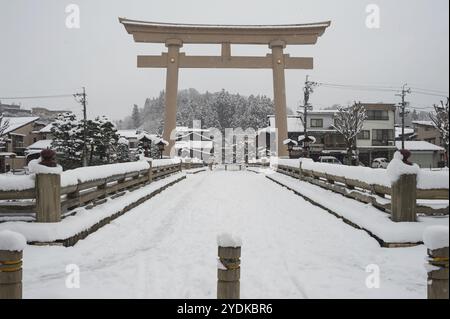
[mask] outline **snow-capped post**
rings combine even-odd
[[[445,226],[431,226],[424,230],[423,240],[428,250],[428,262],[427,266],[428,274],[428,299],[449,299],[449,227]]]
[[[240,239],[227,234],[223,234],[218,237],[218,254],[219,258],[218,265],[218,276],[217,297],[219,300],[228,299],[240,299],[240,275],[241,273],[240,268],[241,248],[242,244]]]
[[[0,232],[0,300],[5,299],[22,299],[22,265],[23,251],[26,245],[26,239],[20,234],[7,230]]]
[[[417,190],[417,175],[419,172],[419,167],[416,165],[409,162],[408,159],[411,153],[407,150],[403,150],[395,153],[393,159],[388,166],[387,170],[391,181],[391,209],[392,213],[391,218],[394,222],[417,222],[416,210]]]
[[[61,221],[61,179],[62,167],[57,164],[55,159],[56,154],[53,150],[47,149],[42,151],[40,159],[30,161],[28,166],[31,173],[35,173],[36,211],[36,221],[42,223],[53,223]]]

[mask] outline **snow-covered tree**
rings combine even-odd
[[[135,104],[133,107],[132,116],[133,125],[135,129],[137,129],[141,126],[142,122],[141,115],[139,110],[138,105]]]
[[[100,165],[114,163],[116,160],[116,152],[117,142],[119,138],[117,131],[113,123],[108,118],[104,117],[98,117],[87,122],[88,130],[87,142],[89,151],[89,165]]]
[[[77,119],[75,114],[71,113],[65,113],[59,115],[55,121],[51,130],[54,137],[53,139],[52,146],[57,154],[58,160],[65,170],[70,169],[77,168],[82,166],[83,140],[83,128],[81,123]]]
[[[120,137],[117,143],[116,153],[117,155],[117,160],[119,163],[130,162],[131,159],[130,154],[129,145],[129,141],[125,138],[122,137],[121,139]]]
[[[6,130],[9,126],[9,121],[4,118],[3,114],[0,114],[0,148],[4,148],[3,147],[6,142],[6,137],[2,136],[5,134]]]
[[[447,157],[448,162],[449,146],[449,97],[445,104],[442,100],[439,105],[434,105],[434,113],[430,113],[430,117],[434,125],[439,131],[444,144],[446,149]]]
[[[356,103],[352,106],[348,107],[338,107],[338,112],[336,113],[334,127],[343,137],[345,141],[347,150],[347,159],[349,164],[353,162],[352,160],[353,156],[353,151],[357,151],[357,136],[362,130],[365,121],[367,117],[366,111],[364,107],[361,103]],[[357,161],[356,165],[359,165],[359,160],[357,157]]]

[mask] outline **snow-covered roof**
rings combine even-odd
[[[213,147],[213,142],[209,141],[177,141],[175,144],[175,148],[178,149],[212,149]]]
[[[118,130],[117,133],[120,137],[123,137],[128,139],[133,138],[137,139],[140,134],[142,134],[142,131],[134,130]]]
[[[3,121],[8,122],[9,122],[9,126],[5,130],[4,134],[7,134],[12,132],[28,124],[36,121],[39,120],[39,117],[4,117]]]
[[[55,123],[50,123],[39,131],[41,133],[51,133],[51,129],[53,128],[54,124]]]
[[[405,141],[405,147],[407,150],[414,151],[445,151],[445,149],[439,146],[430,143],[425,141]],[[402,145],[402,141],[397,141],[396,144],[397,149],[401,149]]]
[[[431,121],[413,121],[412,123],[416,125],[430,126],[434,126],[434,123]]]
[[[41,150],[49,148],[51,148],[51,143],[52,145],[53,140],[40,140],[31,145],[26,148],[29,150]]]
[[[402,134],[402,128],[400,127],[395,127],[395,134],[396,138],[399,138]],[[415,133],[415,130],[412,128],[405,128],[405,135],[410,135]]]
[[[301,120],[298,116],[288,116],[287,119],[288,128],[288,132],[302,132],[304,131],[304,127],[303,124]],[[269,115],[270,128],[272,128],[272,129],[276,127],[275,122],[275,116],[271,115]]]

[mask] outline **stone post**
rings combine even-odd
[[[218,252],[220,266],[218,270],[218,278],[217,299],[240,299],[240,269],[241,247],[219,247]]]
[[[148,182],[151,183],[152,183],[153,179],[153,172],[152,161],[150,161],[148,162],[150,166],[148,172]]]
[[[449,226],[437,225],[439,226],[431,226],[425,229],[423,237],[424,244],[428,249],[428,263],[427,267],[428,275],[428,299],[449,299]]]
[[[35,188],[36,194],[36,218],[37,222],[42,223],[55,223],[61,221],[61,176],[58,174],[36,174]]]
[[[391,189],[392,187],[391,204],[392,215],[391,217],[394,222],[413,222],[417,221],[416,210],[417,188],[417,176],[414,174],[407,175],[402,175],[396,182],[392,184]]]

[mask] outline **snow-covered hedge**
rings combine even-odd
[[[314,171],[361,181],[369,184],[375,184],[383,186],[390,187],[391,185],[392,178],[385,169],[375,169],[367,167],[339,165],[333,164],[313,162],[311,159],[281,159],[271,158],[271,165],[282,165],[295,168],[299,168],[300,162],[302,162],[302,168],[305,169]],[[449,189],[449,171],[443,170],[444,171],[414,170],[418,172],[417,181],[417,185],[418,189]]]

